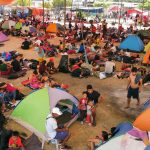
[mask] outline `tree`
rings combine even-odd
[[[32,2],[32,0],[17,0],[17,5],[22,6],[30,6]]]
[[[109,6],[109,4],[102,2],[96,2],[92,5],[95,7],[99,7],[108,8]]]
[[[148,0],[148,1],[143,4],[144,3],[140,3],[138,7],[141,9],[143,8],[145,10],[150,10],[150,0]]]
[[[49,9],[52,8],[52,4],[49,2],[45,2],[44,5],[44,7]],[[43,7],[43,4],[42,5]]]
[[[64,7],[64,0],[53,0],[53,4],[52,2],[54,8],[59,7],[60,8]],[[71,6],[72,4],[72,0],[66,0],[66,6]]]

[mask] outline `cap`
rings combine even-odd
[[[57,115],[62,115],[62,113],[58,107],[54,107],[52,110],[52,113],[59,114]]]

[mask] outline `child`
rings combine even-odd
[[[97,148],[101,145],[108,141],[108,133],[105,131],[101,131],[103,132],[100,132],[99,136],[97,136],[94,138],[89,139],[88,142],[90,142],[90,144],[91,150],[93,150]]]
[[[20,136],[19,138],[19,133],[16,131],[14,131],[11,138],[9,140],[9,150],[16,150],[14,149],[20,150],[24,150],[24,149]]]
[[[92,124],[92,110],[93,106],[92,105],[92,101],[89,101],[87,105],[87,110],[86,123],[90,124],[88,125],[91,126]]]
[[[82,125],[85,118],[86,118],[87,108],[87,99],[88,101],[86,92],[83,92],[82,96],[83,94],[83,96],[80,100],[79,104],[80,116],[80,121]]]

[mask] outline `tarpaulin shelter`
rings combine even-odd
[[[78,101],[75,97],[64,91],[60,89],[52,88],[43,88],[29,95],[23,100],[21,102],[15,109],[11,115],[11,118],[15,120],[15,121],[19,123],[23,126],[30,130],[30,131],[35,133],[38,137],[44,138],[44,135],[46,131],[45,125],[47,116],[53,108],[57,105],[59,105],[56,107],[63,106],[67,106],[68,109],[64,110],[63,107],[60,108],[63,113],[62,117],[62,121],[64,119],[63,116],[66,110],[72,111],[75,106],[77,107],[78,105]],[[78,115],[77,113],[76,116],[73,118],[70,116],[68,124],[70,124],[77,119]],[[69,111],[67,114],[68,115]]]
[[[4,34],[1,32],[0,33],[0,43],[3,42],[7,41],[8,39],[8,37]]]
[[[39,16],[43,15],[43,9],[33,8],[32,11],[32,15],[34,16],[38,16],[39,14]]]
[[[47,32],[56,33],[60,31],[64,31],[65,29],[64,28],[61,24],[57,23],[50,23],[47,28],[46,31]]]
[[[131,14],[142,14],[142,11],[137,9],[130,9],[126,11],[128,12],[126,13]]]
[[[11,4],[14,0],[0,0],[0,5],[7,5]]]
[[[11,29],[12,25],[14,28],[16,24],[16,22],[12,20],[8,20],[4,21],[4,23],[2,25],[2,29]]]
[[[144,45],[141,39],[136,35],[127,35],[129,36],[125,39],[124,39],[122,43],[120,44],[119,49],[128,50],[135,52],[140,52],[144,50]]]
[[[15,29],[20,30],[22,27],[22,23],[21,22],[17,22],[15,26]]]

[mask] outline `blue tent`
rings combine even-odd
[[[122,50],[126,49],[125,50],[127,49],[130,50],[134,52],[142,52],[140,51],[144,50],[144,45],[141,39],[136,35],[128,35],[128,37],[120,44],[119,49],[124,49]]]

